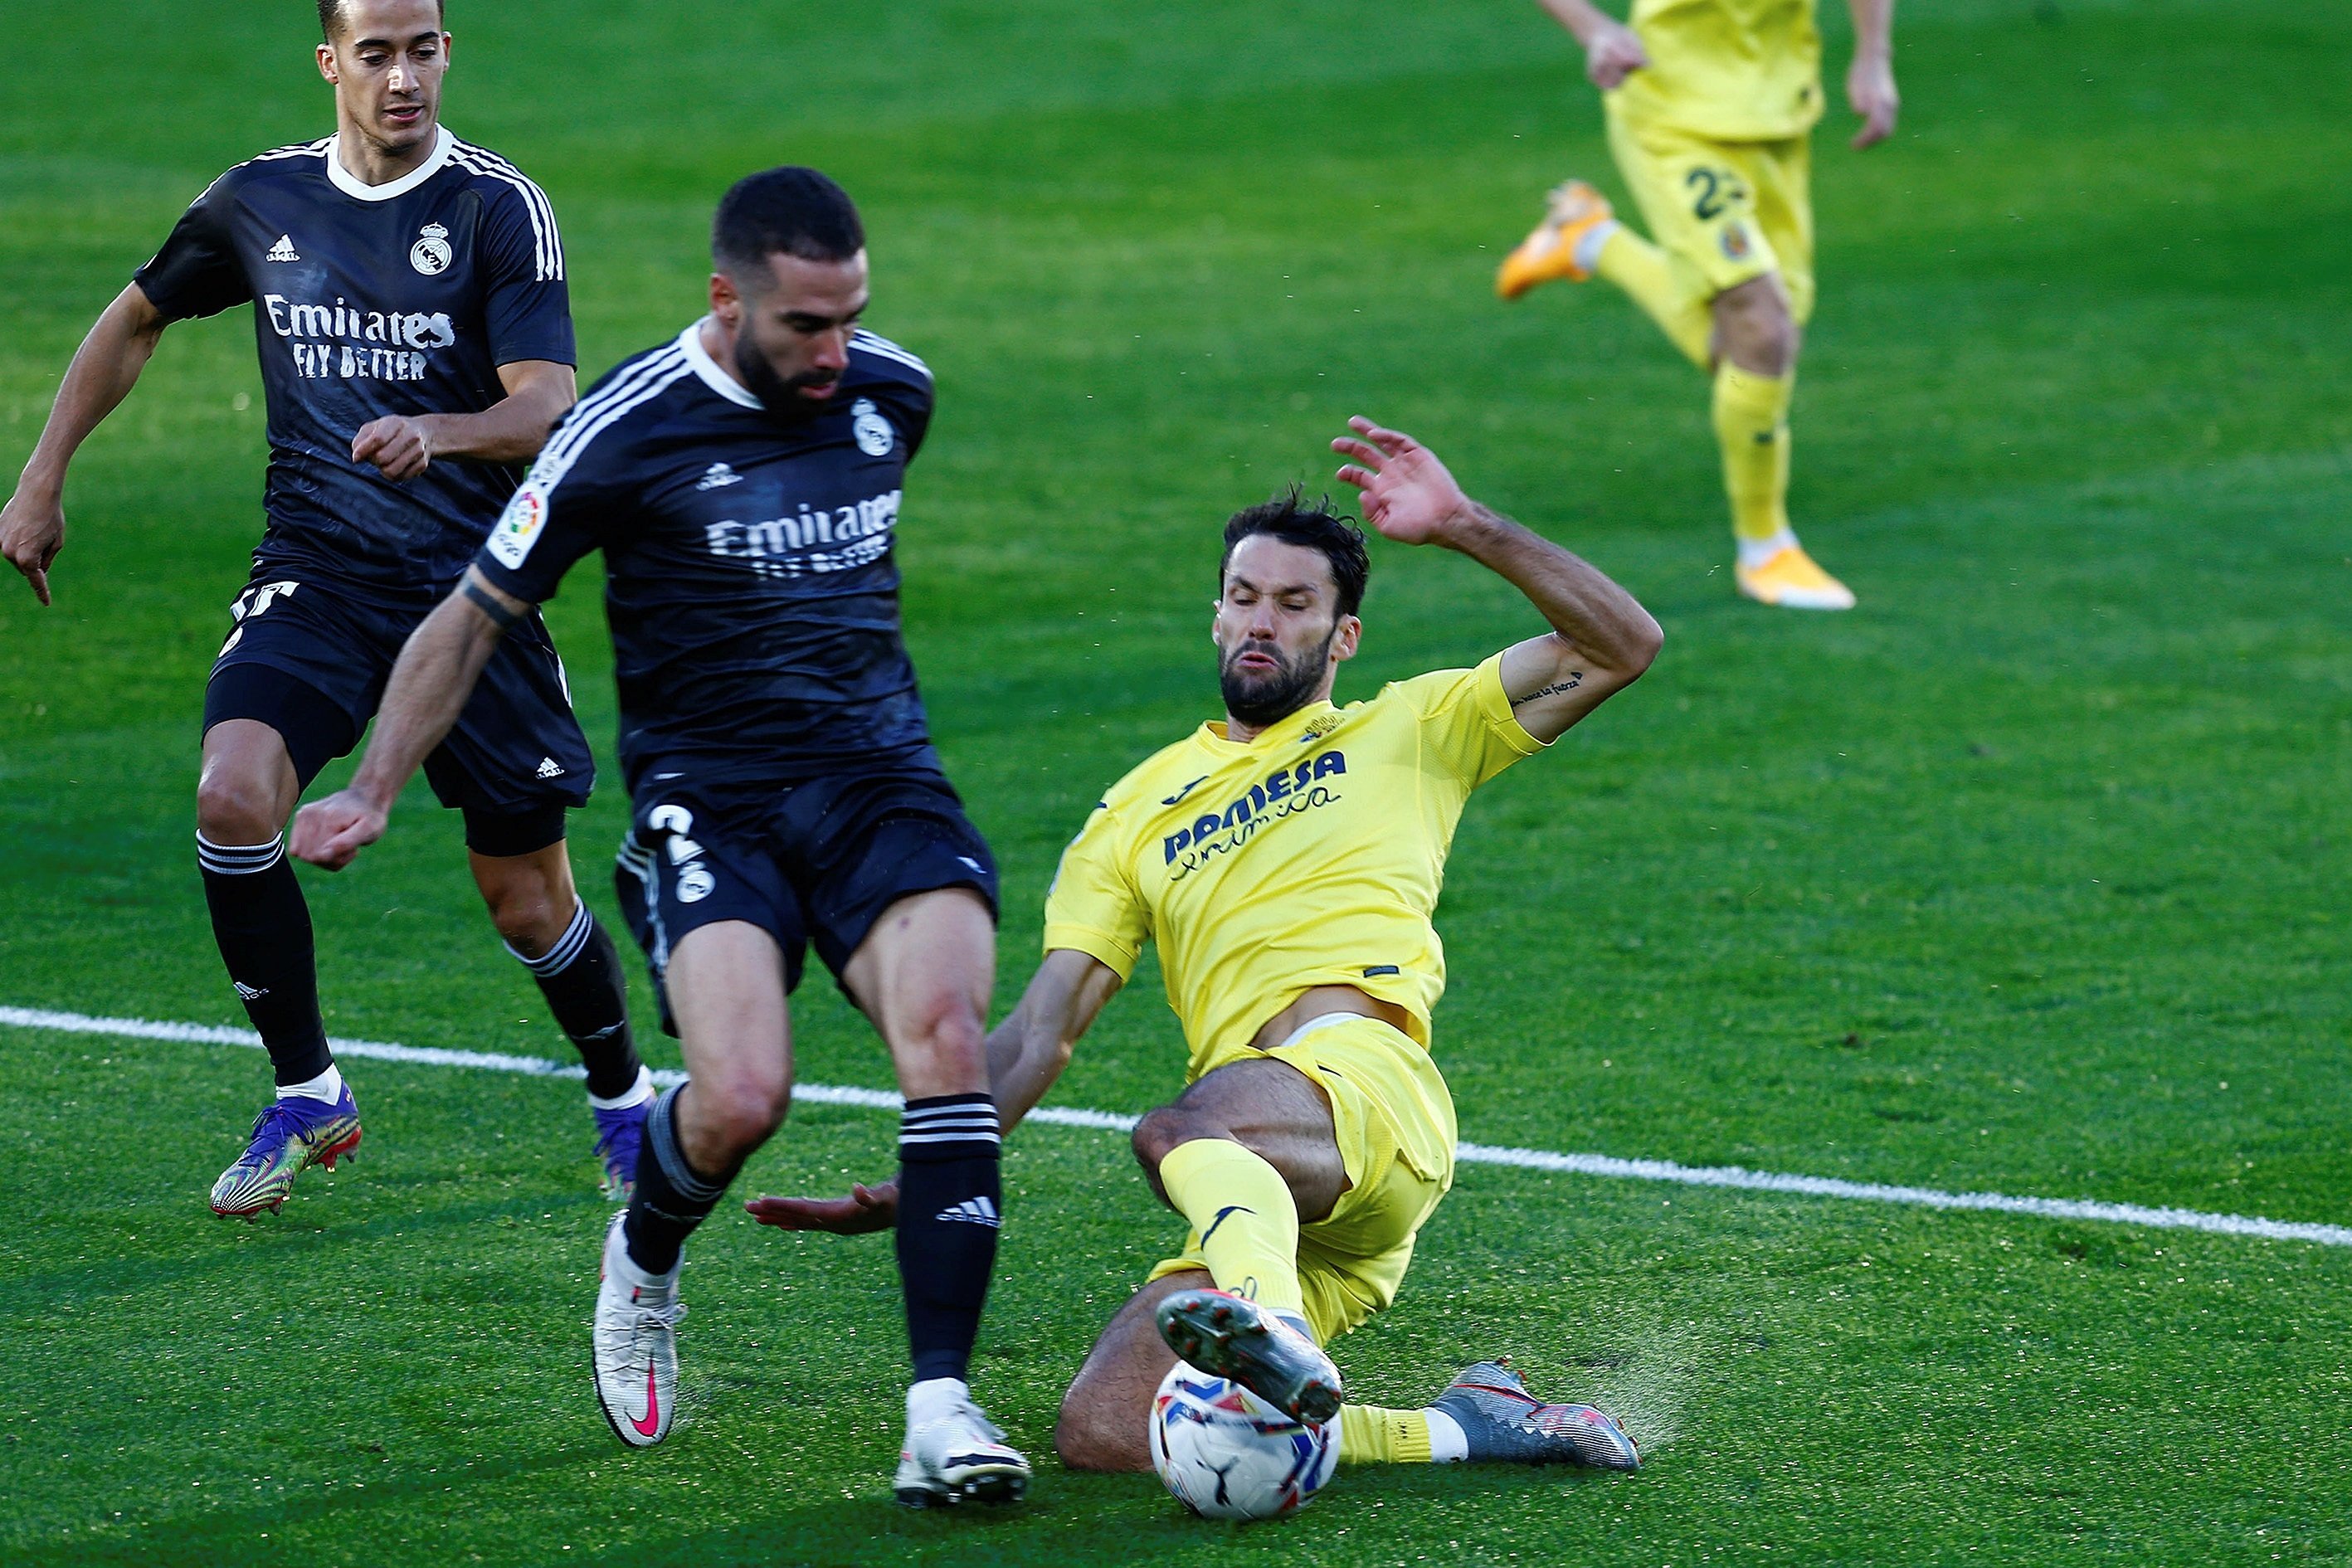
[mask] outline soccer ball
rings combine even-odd
[[[1160,1384],[1150,1406],[1150,1444],[1155,1470],[1170,1492],[1196,1514],[1214,1519],[1248,1521],[1280,1517],[1302,1508],[1331,1477],[1339,1459],[1338,1420],[1316,1426],[1299,1424],[1241,1386],[1179,1362]]]

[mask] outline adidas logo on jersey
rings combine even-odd
[[[697,490],[706,491],[740,483],[743,478],[724,461],[712,464],[697,484]]]
[[[1001,1217],[993,1201],[984,1194],[965,1201],[940,1212],[936,1217],[940,1222],[976,1224],[992,1228],[1001,1228]]]
[[[563,776],[566,770],[551,758],[543,758],[536,770],[536,776],[541,779],[551,779]]]
[[[282,236],[265,254],[265,262],[286,263],[299,262],[300,258],[289,236]]]

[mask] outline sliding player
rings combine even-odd
[[[1635,0],[1629,27],[1583,0],[1538,0],[1586,48],[1588,78],[1604,91],[1610,147],[1651,231],[1646,240],[1617,222],[1606,199],[1580,179],[1553,190],[1544,220],[1502,264],[1496,289],[1508,300],[1546,281],[1601,277],[1621,288],[1713,382],[1713,414],[1736,534],[1738,591],[1763,604],[1822,611],[1852,608],[1854,595],[1801,549],[1787,516],[1791,438],[1787,426],[1801,331],[1815,301],[1809,133],[1823,110],[1813,0]],[[1864,121],[1852,145],[1865,149],[1892,134],[1900,104],[1891,67],[1891,0],[1849,0],[1857,38],[1846,88],[1852,107]]]
[[[919,359],[856,326],[869,297],[863,226],[847,195],[815,170],[782,167],[747,178],[728,194],[716,216],[709,315],[603,378],[551,441],[461,586],[417,631],[395,670],[374,742],[348,791],[301,813],[296,854],[334,868],[380,836],[398,790],[457,714],[485,659],[583,554],[603,549],[634,827],[622,857],[622,892],[680,1037],[691,1082],[656,1103],[630,1207],[608,1229],[593,1331],[596,1391],[616,1436],[635,1447],[661,1441],[674,1418],[681,1247],[786,1113],[793,1074],[787,1005],[810,943],[887,1043],[904,1095],[899,1182],[909,1214],[898,1237],[914,1372],[896,1490],[907,1503],[1017,1500],[1030,1468],[972,1402],[965,1381],[1001,1226],[1000,1141],[983,1037],[993,979],[996,870],[940,766],[901,636],[894,542],[905,474],[933,414],[933,382]]]
[[[1055,1444],[1072,1467],[1118,1470],[1148,1468],[1147,1415],[1153,1392],[1177,1359],[1239,1382],[1295,1416],[1342,1419],[1342,1458],[1355,1462],[1483,1459],[1636,1466],[1635,1447],[1612,1419],[1584,1405],[1543,1405],[1498,1363],[1471,1367],[1425,1411],[1342,1405],[1340,1377],[1321,1347],[1392,1302],[1422,1226],[1451,1184],[1457,1131],[1451,1095],[1431,1056],[1431,1016],[1445,984],[1443,951],[1432,921],[1453,832],[1473,790],[1554,740],[1648,668],[1662,635],[1640,604],[1585,562],[1465,497],[1436,457],[1406,437],[1355,419],[1339,478],[1363,490],[1366,519],[1390,540],[1457,549],[1518,587],[1554,629],[1482,662],[1390,685],[1372,700],[1339,709],[1329,700],[1339,664],[1356,653],[1369,559],[1359,530],[1293,495],[1240,512],[1228,522],[1213,630],[1226,716],[1160,752],[1116,784],[1066,852],[1045,909],[1045,960],[1016,1009],[990,1037],[995,1097],[1009,1128],[1040,1100],[1152,941],[1190,1048],[1186,1091],[1140,1121],[1133,1146],[1155,1191],[1191,1223],[1183,1251],[1161,1263],[1105,1331],[1064,1398]],[[864,1187],[840,1202],[762,1198],[751,1207],[767,1224],[849,1232],[888,1225],[903,1195]]]
[[[281,1205],[303,1168],[334,1162],[360,1142],[360,1116],[322,1029],[310,911],[279,837],[301,794],[328,762],[351,751],[369,721],[403,641],[466,568],[520,474],[574,398],[574,346],[561,242],[546,196],[508,163],[441,128],[438,107],[451,47],[436,0],[320,0],[318,68],[335,88],[338,132],[232,168],[205,193],[87,335],[0,527],[0,546],[43,602],[64,537],[63,483],[76,448],[128,395],[169,325],[252,302],[268,415],[268,526],[206,688],[196,848],[215,934],[231,980],[272,1060],[278,1093],[210,1197],[216,1214],[249,1217]],[[437,796],[461,812],[472,871],[496,926],[583,1057],[608,1183],[626,1183],[653,1092],[627,1030],[623,974],[613,942],[576,896],[565,843],[565,810],[586,802],[594,773],[551,638],[535,617],[502,647],[454,731],[425,764]]]

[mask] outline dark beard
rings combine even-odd
[[[1329,650],[1337,629],[1321,645],[1294,663],[1284,660],[1279,650],[1245,643],[1220,664],[1221,693],[1230,717],[1255,729],[1266,729],[1304,707],[1313,697],[1327,667]],[[1276,674],[1261,677],[1245,676],[1236,669],[1233,660],[1248,651],[1270,652],[1281,667]]]
[[[795,425],[814,419],[830,406],[830,400],[812,400],[800,395],[800,388],[838,380],[833,373],[806,373],[792,378],[780,377],[753,343],[748,328],[738,334],[733,357],[738,376],[762,405],[767,413],[780,423]]]

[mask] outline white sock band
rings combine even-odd
[[[1442,1409],[1432,1407],[1423,1410],[1429,1426],[1432,1463],[1463,1462],[1468,1459],[1466,1435],[1455,1418]]]
[[[306,1099],[331,1105],[340,1100],[345,1086],[338,1067],[331,1063],[325,1072],[301,1083],[279,1086],[278,1095],[279,1099]]]

